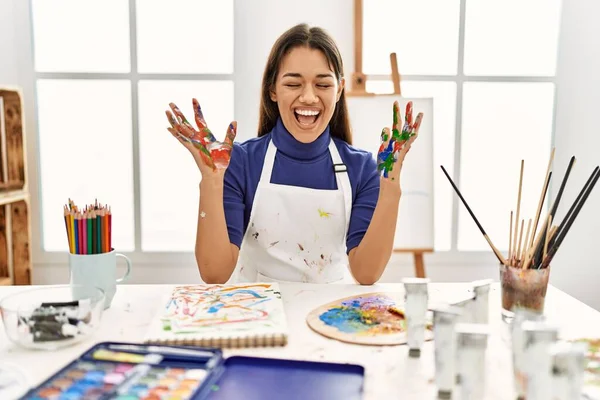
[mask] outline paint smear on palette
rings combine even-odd
[[[371,336],[371,335],[401,333],[405,330],[405,322],[404,313],[395,307],[395,301],[384,295],[373,295],[375,296],[358,297],[342,301],[339,306],[331,308],[323,313],[319,316],[320,320],[327,325],[337,328],[341,332],[353,334]]]

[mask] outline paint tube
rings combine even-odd
[[[524,340],[522,326],[523,322],[528,321],[541,321],[545,318],[542,313],[532,310],[518,307],[514,307],[512,311],[514,312],[514,318],[511,325],[511,340],[513,369],[513,373],[517,398],[522,399],[525,397],[525,384],[526,376],[524,366]]]
[[[474,302],[473,306],[473,315],[474,323],[481,324],[488,324],[489,320],[489,301],[488,303],[489,296],[490,286],[493,281],[490,279],[483,280],[473,281]]]
[[[553,400],[565,400],[580,399],[582,395],[582,390],[586,361],[587,344],[583,343],[579,343],[559,342],[551,347],[550,352],[552,367],[552,390]]]
[[[433,327],[434,332],[435,358],[435,380],[438,391],[438,398],[443,399],[451,399],[455,381],[456,369],[455,364],[456,344],[455,325],[462,312],[461,308],[451,306],[432,307],[434,324]]]
[[[405,309],[407,325],[407,340],[409,348],[409,357],[420,357],[421,347],[424,341],[426,324],[426,317],[428,305],[428,287],[429,279],[425,278],[404,278],[403,282],[405,290]]]
[[[535,321],[525,321],[522,325],[524,344],[524,366],[526,377],[526,400],[547,400],[552,398],[552,386],[551,363],[550,349],[558,339],[558,328],[545,322]]]
[[[480,400],[484,398],[485,386],[485,365],[487,345],[489,333],[489,326],[484,324],[476,324],[460,323],[455,326],[457,345],[456,349],[457,355],[457,371],[460,377],[460,395],[456,399],[467,400]]]

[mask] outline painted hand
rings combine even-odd
[[[381,133],[381,144],[378,152],[377,161],[377,168],[386,180],[399,181],[400,172],[404,159],[412,144],[417,137],[420,125],[423,117],[423,113],[419,113],[413,123],[412,112],[412,102],[408,102],[406,109],[405,121],[400,131],[401,120],[400,119],[398,101],[393,103],[393,122],[391,135],[388,127],[384,128]]]
[[[183,114],[174,103],[170,103],[169,105],[173,113],[167,110],[166,114],[171,126],[168,131],[182,143],[193,155],[202,173],[208,169],[213,171],[224,170],[228,167],[230,159],[237,128],[237,124],[234,120],[228,127],[225,139],[223,142],[218,141],[207,126],[198,102],[194,97],[193,102],[197,130],[189,123]]]

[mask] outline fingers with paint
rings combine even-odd
[[[188,122],[184,115],[174,103],[169,104],[172,112],[167,110],[166,114],[171,127],[167,129],[170,133],[182,142],[192,144],[198,151],[204,164],[208,166],[214,170],[227,168],[229,164],[232,149],[237,129],[237,125],[235,121],[230,124],[227,130],[224,142],[218,141],[208,127],[204,118],[199,102],[195,99],[192,100],[193,106],[198,131]]]
[[[394,140],[390,136],[388,128],[384,128],[381,135],[381,144],[379,149],[377,162],[378,164],[378,170],[383,172],[384,177],[388,178],[388,173],[393,169],[393,165],[395,161]]]
[[[377,161],[379,171],[383,171],[383,175],[386,179],[393,168],[399,157],[399,153],[403,150],[406,143],[413,137],[417,135],[422,120],[423,114],[419,113],[413,123],[413,105],[411,101],[407,103],[404,123],[400,131],[401,122],[398,101],[393,103],[393,121],[391,138],[387,127],[381,132],[381,143],[378,154]]]

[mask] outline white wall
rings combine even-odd
[[[18,80],[18,72],[16,54],[16,45],[14,17],[13,4],[13,0],[0,0],[0,85],[8,85],[13,86],[17,84]]]
[[[256,136],[262,76],[270,50],[278,36],[297,23],[305,23],[321,27],[329,31],[340,47],[348,82],[354,69],[353,50],[353,9],[351,0],[305,0],[298,6],[279,0],[235,0],[235,42],[237,46],[235,60],[236,86],[243,86],[243,90],[236,91],[235,106],[235,114],[238,121],[238,138],[245,139]],[[260,20],[269,22],[256,23]]]
[[[552,188],[553,198],[557,192],[570,158],[574,155],[577,159],[559,207],[562,211],[559,222],[583,186],[595,166],[600,164],[600,125],[599,121],[600,99],[600,26],[597,19],[600,15],[600,3],[596,0],[584,0],[570,1],[564,0],[563,5],[561,31],[559,45],[555,142],[556,150],[555,166],[556,181]],[[551,273],[551,283],[579,299],[600,310],[600,293],[597,286],[600,281],[600,264],[596,252],[600,243],[600,184],[597,184],[577,218],[556,256]]]

